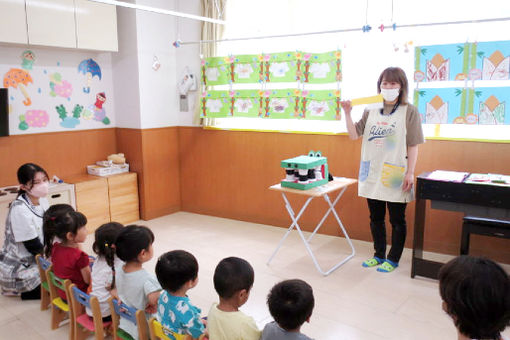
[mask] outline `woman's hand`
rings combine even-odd
[[[350,115],[351,111],[352,111],[352,107],[350,99],[345,101],[341,101],[340,103],[346,115]]]
[[[403,181],[402,188],[403,191],[406,192],[412,189],[412,188],[414,184],[414,173],[406,173]]]

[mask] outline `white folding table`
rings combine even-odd
[[[344,264],[355,255],[355,250],[342,222],[334,208],[348,186],[355,184],[358,180],[347,178],[336,178],[324,185],[307,190],[301,190],[284,187],[281,187],[281,184],[275,184],[268,189],[281,192],[287,210],[292,221],[291,225],[268,260],[267,265],[270,263],[292,230],[296,228],[303,242],[317,269],[322,275],[326,276]],[[351,248],[351,254],[326,271],[322,270],[310,246],[310,242],[317,231],[319,230],[323,223],[331,212],[335,217],[338,224]],[[329,207],[328,209],[310,236],[306,239],[298,223],[298,221],[312,200],[317,197],[323,197]],[[309,196],[297,215],[296,215],[289,202],[286,193]],[[330,199],[329,194],[339,190],[341,190],[333,202]]]

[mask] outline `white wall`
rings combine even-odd
[[[179,112],[179,121],[178,125],[183,126],[192,126],[197,124],[197,119],[194,120],[195,106],[198,105],[197,96],[199,96],[200,82],[200,48],[198,44],[192,45],[184,45],[176,49],[177,63],[177,76],[179,80],[182,75],[182,73],[186,66],[187,66],[196,78],[197,90],[188,92],[188,104],[189,110],[185,112]],[[178,34],[182,41],[199,41],[201,37],[201,22],[189,19],[179,18]],[[201,6],[199,0],[188,1],[184,0],[178,0],[178,7],[180,11],[191,14],[201,15]]]
[[[113,66],[113,80],[115,97],[117,100],[116,113],[117,127],[140,129],[142,125],[141,123],[140,104],[139,85],[138,62],[137,32],[136,21],[136,12],[131,9],[117,7],[118,41],[119,51],[112,56]]]

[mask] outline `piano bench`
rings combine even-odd
[[[461,238],[460,255],[468,255],[469,251],[470,234],[474,234],[510,239],[510,221],[506,220],[502,220],[469,216],[465,216],[463,219],[462,234]]]

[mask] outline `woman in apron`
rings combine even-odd
[[[375,252],[373,257],[363,262],[363,267],[377,267],[378,272],[391,272],[398,266],[404,247],[406,235],[406,229],[405,211],[407,203],[413,200],[413,187],[415,176],[414,172],[418,154],[418,145],[424,143],[424,139],[421,124],[421,117],[416,107],[408,103],[408,82],[404,71],[397,67],[389,67],[382,72],[377,83],[377,91],[382,94],[385,106],[381,109],[365,110],[360,121],[353,123],[351,116],[352,105],[350,101],[343,101],[341,105],[345,113],[347,130],[351,139],[362,137],[362,144],[358,191],[359,196],[367,198],[368,206],[370,213],[370,226],[373,239]],[[386,255],[386,232],[385,223],[386,207],[388,209],[392,230],[392,239],[390,252]]]
[[[40,299],[40,278],[35,256],[42,252],[44,243],[42,226],[44,212],[48,209],[49,204],[46,198],[49,186],[48,177],[46,171],[36,164],[28,163],[21,166],[18,170],[17,175],[20,186],[18,197],[11,203],[5,226],[5,238],[2,250],[0,252],[0,284],[3,295],[21,295],[21,300]]]

